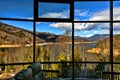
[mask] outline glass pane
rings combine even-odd
[[[120,1],[114,1],[113,5],[114,4],[113,13],[114,17],[113,15],[113,20],[120,20]]]
[[[12,63],[25,62],[29,62],[33,61],[33,23],[31,22],[26,22],[10,21],[1,21],[0,24],[0,35],[1,33],[0,38],[0,64],[5,63]],[[19,55],[19,59],[18,57]]]
[[[119,75],[120,77],[120,64],[114,64],[113,66],[113,70],[115,73],[114,74],[114,78],[115,80],[119,80],[120,79]]]
[[[41,18],[70,18],[70,5],[68,4],[52,3],[49,3],[39,2],[39,6],[38,17]]]
[[[75,42],[74,53],[75,61],[77,62],[109,62],[109,58],[110,52],[109,53],[110,48],[109,50],[110,45],[109,38],[110,38],[109,31],[109,23],[75,23],[75,37],[74,35]],[[102,75],[101,74],[102,69],[104,72],[107,69],[109,70],[110,67],[103,63],[94,64],[94,63],[91,64],[87,63],[75,63],[75,77],[78,78],[95,78],[100,79]],[[107,68],[105,68],[106,65]]]
[[[74,46],[75,52],[75,58],[76,60],[74,61],[90,61],[94,62],[103,61],[108,62],[109,60],[109,36],[110,38],[109,31],[109,23],[75,23],[75,48]]]
[[[109,20],[109,2],[105,1],[105,2],[100,1],[102,2],[96,1],[98,2],[92,2],[94,1],[91,2],[87,1],[89,2],[85,2],[81,1],[83,2],[75,2],[74,6],[75,4],[74,13],[75,13],[74,16],[74,20],[77,21],[94,21],[98,20],[96,21],[101,20],[105,20],[103,21],[108,20]]]
[[[114,62],[120,62],[120,45],[119,47],[120,43],[120,23],[114,23],[113,26],[113,35],[114,33],[113,40],[113,50],[114,58]]]
[[[69,77],[67,76],[66,75],[66,71],[69,71],[71,69],[72,71],[71,65],[66,63],[66,62],[68,61],[72,61],[72,48],[71,44],[72,46],[71,30],[72,28],[71,23],[61,23],[45,22],[37,22],[36,25],[37,25],[36,28],[36,34],[38,37],[36,39],[36,61],[41,62],[65,62],[65,63],[55,64],[48,63],[48,64],[43,65],[43,69],[46,70],[59,70],[61,75],[60,76],[60,77],[65,78]],[[56,76],[53,75],[51,76],[48,74],[47,73],[47,77],[55,77],[57,76],[56,73],[55,74]],[[72,75],[72,73],[71,71],[69,75]],[[69,67],[69,70],[68,69]]]
[[[102,79],[107,80],[107,76],[104,74],[101,73],[103,72],[109,72],[110,68],[110,65],[109,64],[101,63],[91,63],[93,64],[89,63],[85,64],[86,63],[75,63],[75,70],[74,68],[75,72],[75,80],[79,79],[80,80],[101,80]]]
[[[37,56],[35,57],[38,57],[38,59],[38,61],[63,61],[67,59],[66,57],[65,59],[65,55],[67,58],[67,53],[72,53],[70,52],[71,48],[71,47],[68,45],[72,43],[71,40],[71,28],[72,28],[70,23],[56,23],[48,22],[50,23],[46,22],[42,22],[40,23],[35,23],[37,24],[36,31],[36,35],[38,36],[36,40],[36,44],[37,48],[36,47],[37,51],[36,49],[37,52],[36,52],[40,57]],[[40,56],[42,56],[43,56],[44,59],[41,60],[41,59],[39,59],[41,57],[41,58],[43,57]],[[41,53],[42,54],[43,52],[43,55],[42,55],[39,55]],[[63,55],[63,58],[61,58],[62,57]],[[59,58],[60,56],[60,59]]]
[[[13,18],[28,19],[33,19],[33,0],[0,0],[0,17],[5,18]]]

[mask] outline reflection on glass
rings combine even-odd
[[[75,14],[74,17],[75,21],[91,21],[102,20],[106,21],[104,20],[109,20],[109,13],[110,15],[109,10],[109,2],[105,1],[107,2],[100,2],[96,1],[98,2],[75,2],[74,6],[75,4],[74,13]]]
[[[68,4],[52,3],[49,3],[39,2],[39,6],[38,10],[39,8],[38,14],[39,16],[37,17],[44,18],[70,18],[70,12],[69,14],[70,10],[70,5]]]
[[[13,18],[28,19],[32,19],[33,17],[33,1],[35,0],[7,0],[3,1],[5,0],[0,0],[0,11],[1,9],[0,13],[0,17],[7,18]]]
[[[120,20],[120,1],[114,1],[113,6],[113,20]]]
[[[33,25],[30,21],[30,23],[25,22],[9,21],[1,21],[0,24],[0,35],[1,33],[0,38],[0,62],[1,64],[8,63],[12,63],[27,62],[31,62],[33,58],[33,32],[32,27],[33,29]],[[18,57],[19,55],[19,59]]]

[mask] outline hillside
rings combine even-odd
[[[110,48],[110,38],[105,38],[105,39],[98,41],[96,45],[97,48],[107,49]],[[118,35],[114,35],[113,38],[113,43],[114,41],[113,45],[114,49],[120,49],[120,45],[119,47],[120,41],[120,34],[116,34]]]
[[[32,37],[32,33],[28,31],[21,29],[11,25],[5,24],[0,22],[0,35],[1,33],[0,38],[0,43],[3,44],[22,44],[28,41],[28,42],[32,42],[33,41]]]
[[[18,27],[3,23],[0,22],[0,44],[24,44],[28,43],[32,44],[33,42],[33,33],[34,32],[30,31],[20,28],[18,28]],[[62,35],[57,35],[52,33],[44,32],[36,32],[36,43],[52,42],[65,42],[72,41],[72,38],[68,36]],[[75,37],[75,41],[78,41],[76,42],[81,41],[88,41],[84,38],[79,37]]]
[[[38,37],[41,39],[42,39],[44,40],[40,42],[55,42],[56,38],[60,35],[51,34],[53,33],[41,32],[37,32],[36,35]]]
[[[32,44],[33,42],[33,32],[20,28],[18,28],[18,27],[3,23],[0,22],[0,44],[26,44],[27,43]],[[40,41],[44,41],[44,40],[39,38],[39,37],[36,36],[36,42]]]
[[[90,37],[86,38],[87,40],[92,41],[97,41],[102,40],[109,37],[111,35],[107,34],[103,34],[99,35],[101,34],[98,34],[94,35]]]

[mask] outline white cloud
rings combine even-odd
[[[80,16],[85,17],[83,16],[88,16],[88,11],[82,11],[78,9],[76,9],[75,12],[75,16]]]
[[[40,24],[42,22],[36,22],[36,24]]]
[[[88,31],[84,31],[85,34],[90,32]]]
[[[104,10],[100,12],[93,13],[91,17],[89,19],[90,21],[101,20],[109,20],[109,14],[110,16],[109,11],[109,9],[105,9],[107,10]]]
[[[116,20],[120,20],[120,7],[115,7],[113,10],[114,18],[112,19]]]
[[[101,34],[109,34],[110,33],[109,29],[103,29],[98,33]]]
[[[86,23],[75,23],[75,30],[82,30],[87,28],[86,25]]]
[[[51,27],[58,28],[62,30],[71,30],[72,28],[72,24],[70,23],[53,23],[49,25]]]
[[[58,28],[62,30],[72,30],[72,24],[70,23],[61,23],[57,22],[59,23],[53,23],[49,25],[51,27]],[[87,28],[86,23],[75,23],[75,30],[79,30],[77,31],[84,29],[86,29]]]
[[[120,33],[120,23],[114,23],[113,26],[113,30],[115,31],[119,31]]]
[[[113,34],[120,34],[120,31],[113,31]]]
[[[95,23],[97,24],[93,23],[75,23],[75,30],[80,31],[85,30],[83,31],[84,35],[82,36],[87,37],[89,37],[94,35],[95,34],[109,34],[110,32],[110,28],[109,23]],[[70,23],[53,23],[48,26],[52,27],[57,28],[61,30],[72,30],[72,24]],[[120,23],[115,23],[114,25],[113,23],[114,29],[114,34],[116,34],[120,33]],[[92,34],[91,32],[92,30]]]
[[[46,18],[69,18],[69,14],[70,16],[69,11],[70,10],[66,10],[62,12],[53,12],[47,13],[43,15],[42,15],[39,17]]]
[[[29,17],[26,19],[33,19],[33,17]]]
[[[109,29],[109,24],[107,23],[75,23],[75,27],[74,25],[75,29],[75,30],[79,31],[80,30],[95,30],[99,28],[105,29]],[[72,28],[72,24],[70,23],[61,23],[57,22],[59,23],[53,23],[48,26],[56,28],[63,30],[71,30]]]
[[[99,32],[97,31],[93,31],[94,34],[97,34]]]
[[[83,17],[87,17],[85,16],[89,17],[91,17],[86,20],[90,20],[92,21],[99,20],[109,20],[109,17],[110,13],[109,15],[110,11],[109,9],[106,9],[98,12],[93,13],[86,11],[79,10],[75,10],[75,16]],[[120,7],[114,7],[113,10],[113,19],[116,20],[120,20]],[[78,21],[78,17],[77,19],[74,19]],[[84,19],[83,18],[83,20],[84,20]]]
[[[109,30],[110,28],[109,23],[75,23],[75,30],[95,30],[93,29],[97,30],[99,28],[103,29],[103,30],[103,33],[108,33],[108,31],[107,32],[105,31],[104,30],[108,30],[107,29]],[[101,11],[92,14],[91,16],[88,20],[95,20],[93,21],[100,20],[109,20],[109,9],[105,9],[107,10],[104,10],[100,12]],[[54,23],[49,26],[51,27],[56,27],[54,28],[65,29],[63,30],[67,29],[70,29],[72,27],[70,23]],[[120,7],[114,7],[114,20],[118,20],[119,19],[120,21]],[[79,10],[75,10],[76,13],[75,14],[79,16],[85,16],[89,14],[91,14],[91,13],[86,12],[88,11],[83,12]],[[115,25],[114,23],[114,29],[115,31],[119,29],[120,31],[120,23],[116,23]]]
[[[84,35],[84,37],[89,37],[94,35],[92,34],[86,34],[88,35]]]

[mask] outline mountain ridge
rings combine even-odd
[[[96,34],[87,38],[86,39],[90,41],[97,41],[102,40],[111,36],[108,34]]]
[[[0,35],[1,33],[0,38],[0,44],[8,43],[11,44],[18,44],[23,43],[21,44],[29,43],[33,43],[33,38],[34,40],[33,35],[34,35],[33,32],[22,28],[17,28],[19,27],[14,26],[4,23],[0,22]],[[36,37],[36,43],[40,43],[43,42],[41,43],[48,42],[65,42],[72,41],[72,37],[65,35],[57,35],[53,33],[45,32],[36,32],[35,37],[36,35],[35,39]],[[109,36],[108,35],[108,34],[101,35],[97,34],[98,35],[94,35],[90,37],[85,38],[87,37],[85,37],[75,36],[74,38],[76,42],[90,41],[97,40],[95,41],[101,40]]]

